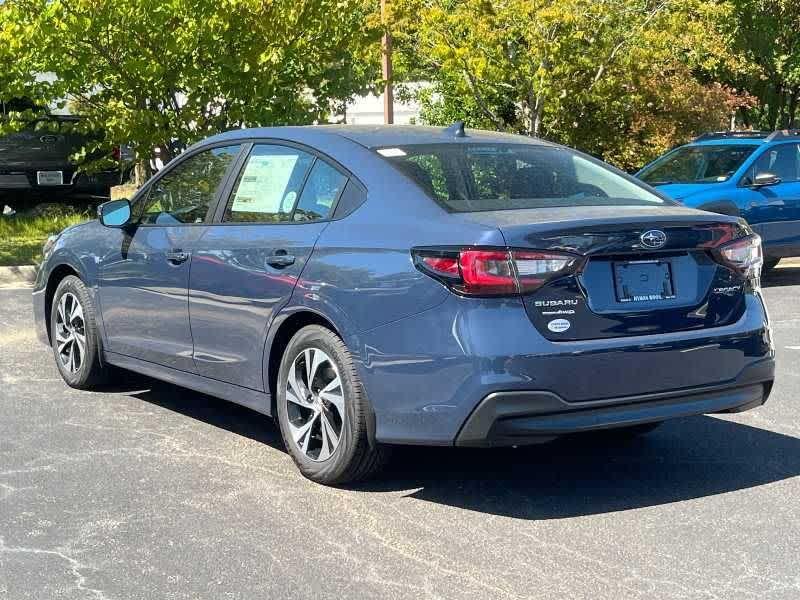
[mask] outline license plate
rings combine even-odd
[[[615,288],[618,301],[627,303],[661,301],[675,298],[670,262],[661,260],[652,261],[631,261],[614,263]]]
[[[63,185],[63,171],[37,171],[37,184],[41,186],[58,186]]]

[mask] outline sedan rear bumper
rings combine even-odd
[[[568,403],[554,393],[546,391],[517,391],[492,393],[485,397],[470,415],[456,438],[456,446],[503,446],[539,443],[566,434],[636,425],[680,417],[723,412],[739,412],[760,406],[767,401],[774,377],[774,360],[768,359],[753,365],[732,385],[691,389],[578,403]]]

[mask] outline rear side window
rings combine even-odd
[[[311,221],[329,218],[336,201],[339,197],[347,181],[347,177],[323,160],[317,159],[311,171],[293,215],[293,221]]]
[[[295,148],[275,145],[255,145],[239,175],[223,218],[223,222],[264,223],[289,222],[303,185],[315,159],[312,155]]]
[[[139,211],[140,224],[174,225],[206,222],[206,216],[216,197],[218,190],[238,152],[240,147],[236,145],[203,151],[181,162],[167,172],[151,186],[150,190]]]
[[[565,149],[547,146],[512,144],[479,144],[446,143],[378,149],[378,153],[413,180],[431,197],[451,212],[463,212],[560,206],[621,205],[645,205],[664,204],[665,200],[636,183],[620,175],[601,163]]]

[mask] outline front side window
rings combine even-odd
[[[758,145],[748,144],[737,145],[721,144],[719,145],[708,145],[686,146],[666,155],[639,174],[639,178],[652,185],[665,185],[673,183],[717,183],[727,181],[756,149]]]
[[[153,184],[139,212],[139,221],[143,224],[171,225],[203,223],[230,166],[236,157],[240,147],[236,145],[206,150],[181,162],[167,172]]]
[[[312,155],[294,148],[275,145],[256,145],[239,175],[223,218],[224,222],[257,223],[273,223],[290,221],[301,190],[315,159]]]
[[[780,178],[782,182],[794,182],[800,180],[800,144],[792,143],[778,145],[768,149],[755,161],[752,176],[762,173],[771,173]]]
[[[377,149],[378,153],[413,180],[431,197],[450,212],[461,212],[567,206],[618,205],[654,205],[667,203],[664,199],[598,162],[565,149],[548,146],[513,144],[466,144],[445,143]]]

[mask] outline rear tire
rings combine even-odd
[[[63,379],[70,387],[87,390],[95,389],[107,380],[108,370],[101,365],[99,336],[94,305],[85,284],[76,276],[71,275],[64,278],[59,284],[53,297],[50,319],[50,332],[51,342],[57,367]]]
[[[285,446],[301,473],[310,480],[327,485],[340,485],[368,478],[382,467],[387,455],[386,448],[370,442],[368,432],[371,410],[351,356],[343,341],[329,329],[318,325],[309,325],[298,331],[288,344],[281,361],[276,388],[277,418]]]

